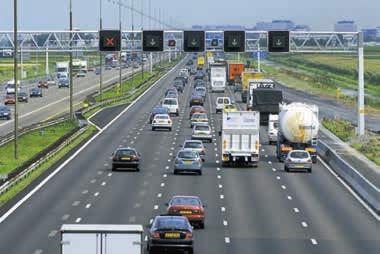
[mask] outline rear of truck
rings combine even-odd
[[[228,85],[232,85],[234,84],[236,79],[241,79],[241,75],[244,70],[244,64],[242,63],[229,63],[228,66]]]
[[[260,139],[259,141],[260,118],[259,112],[251,111],[240,111],[236,112],[224,112],[223,115],[221,138],[222,138],[222,166],[252,166],[257,167],[259,160]]]
[[[248,99],[249,89],[249,80],[256,79],[262,79],[263,77],[263,73],[254,71],[253,69],[246,69],[241,75],[242,82],[242,86],[241,99],[243,103],[247,103]]]

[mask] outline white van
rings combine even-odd
[[[232,100],[228,97],[217,97],[216,102],[216,113],[221,112],[223,112],[224,106],[227,105],[232,105]]]
[[[278,121],[279,119],[277,114],[269,114],[268,129],[268,138],[269,144],[277,143],[278,133]]]
[[[174,115],[179,116],[179,106],[178,99],[176,98],[165,98],[162,103],[162,106],[168,108],[169,112],[169,114],[176,114]]]

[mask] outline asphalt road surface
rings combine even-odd
[[[261,129],[262,148],[259,168],[221,168],[220,163],[220,140],[218,134],[221,116],[215,114],[215,98],[223,94],[209,94],[205,107],[209,110],[209,119],[214,132],[214,141],[210,144],[206,143],[207,152],[202,175],[173,175],[173,157],[185,139],[189,139],[191,132],[190,128],[188,100],[191,93],[191,83],[187,86],[181,98],[180,117],[174,117],[173,131],[152,131],[148,121],[149,112],[160,100],[178,71],[178,67],[170,73],[125,112],[43,186],[6,218],[0,216],[0,253],[15,254],[26,254],[59,253],[60,243],[59,229],[63,223],[90,223],[143,224],[147,230],[151,219],[156,215],[165,213],[165,203],[174,195],[198,195],[207,206],[205,230],[195,229],[195,253],[213,254],[236,253],[290,254],[299,253],[380,253],[380,224],[320,162],[314,165],[313,173],[284,173],[282,165],[275,160],[274,146],[266,145],[265,127]],[[111,172],[110,155],[119,146],[129,146],[137,148],[142,154],[143,158],[140,172]],[[103,126],[102,120],[98,117],[96,122]],[[227,95],[232,96],[231,91],[226,91]]]

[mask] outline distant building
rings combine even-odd
[[[309,31],[311,30],[309,26],[307,25],[296,25],[294,29],[294,31],[303,31],[307,32],[305,31]]]
[[[356,32],[358,31],[357,26],[354,21],[350,21],[344,20],[342,21],[338,21],[334,26],[334,31],[339,32]]]
[[[269,30],[286,30],[293,31],[296,26],[294,22],[290,20],[273,20],[272,23],[271,29]]]
[[[306,25],[299,25],[290,20],[274,20],[271,22],[257,22],[255,28],[254,26],[254,30],[261,31],[281,30],[298,31],[310,31],[310,27]]]
[[[272,23],[270,22],[258,22],[257,24],[256,22],[255,30],[262,31],[267,31],[271,30],[272,27]]]
[[[371,29],[362,29],[363,34],[364,42],[372,42],[376,41],[377,37],[378,29],[374,28],[369,28]],[[380,28],[379,29],[380,31]]]

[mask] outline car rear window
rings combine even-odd
[[[177,197],[172,199],[170,204],[173,205],[188,205],[199,206],[200,204],[199,200],[197,198],[189,197]]]
[[[178,153],[178,157],[181,158],[188,159],[192,159],[197,157],[197,154],[195,152],[191,151],[182,151]]]
[[[203,114],[195,114],[191,117],[194,119],[207,119],[207,115]]]
[[[203,147],[202,143],[198,142],[186,142],[184,146],[186,148],[203,148]]]
[[[197,125],[199,126],[195,126],[195,130],[200,131],[209,131],[210,129],[210,127],[208,126]]]
[[[309,154],[307,152],[303,152],[299,151],[301,152],[291,152],[290,157],[293,158],[300,159],[304,159],[309,158]]]
[[[177,101],[175,100],[170,100],[166,99],[166,101],[165,99],[163,104],[168,105],[177,105]]]
[[[183,218],[179,217],[178,218],[174,218],[170,217],[171,218],[161,218],[157,219],[156,223],[155,223],[154,227],[158,229],[179,229],[188,230],[188,225],[187,221]]]
[[[132,156],[136,155],[136,152],[133,150],[119,150],[117,153],[118,156]]]
[[[154,118],[156,119],[168,119],[170,118],[166,115],[159,115]]]

